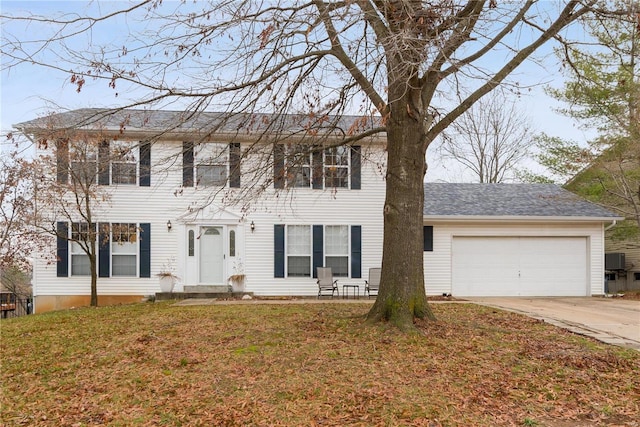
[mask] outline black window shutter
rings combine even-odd
[[[65,184],[68,182],[69,156],[69,148],[68,141],[63,139],[56,140],[56,152],[57,174],[57,182]]]
[[[285,277],[285,225],[281,224],[274,224],[274,278],[281,278]]]
[[[351,189],[361,189],[361,146],[351,146]]]
[[[240,143],[230,143],[229,146],[229,172],[230,170],[229,185],[230,187],[239,188],[241,183],[241,173],[240,164],[241,156]]]
[[[109,141],[100,141],[98,149],[98,185],[109,185],[110,181],[110,146]]]
[[[323,189],[323,174],[324,170],[323,163],[323,153],[320,147],[314,147],[314,151],[312,153],[312,162],[311,166],[312,170],[312,189]]]
[[[284,188],[285,178],[285,172],[284,161],[285,163],[284,148],[285,148],[283,144],[274,144],[274,188],[280,189]]]
[[[69,252],[68,248],[69,244],[68,239],[68,222],[57,222],[56,226],[57,242],[57,277],[68,277],[68,260]]]
[[[139,270],[139,274],[141,278],[146,278],[151,277],[151,242],[150,223],[140,223],[140,235],[139,239],[140,251]]]
[[[183,142],[183,187],[192,187],[194,184],[194,146],[193,142]]]
[[[139,175],[139,185],[142,186],[149,187],[151,182],[151,142],[141,142],[139,150],[140,150]]]
[[[351,278],[362,278],[362,246],[361,242],[362,238],[362,227],[359,225],[352,225],[351,228]]]
[[[109,223],[98,223],[98,249],[98,277],[110,277],[110,227]]]
[[[313,257],[313,278],[317,278],[317,267],[323,267],[324,263],[323,254],[323,225],[313,225],[312,243]]]
[[[423,245],[424,251],[433,251],[433,226],[423,226]]]

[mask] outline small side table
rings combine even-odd
[[[343,288],[343,299],[348,299],[349,297],[349,288],[353,289],[352,293],[353,297],[353,299],[359,299],[359,285],[355,284],[348,284],[342,286]]]

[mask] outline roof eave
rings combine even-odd
[[[620,221],[624,219],[623,217],[610,217],[576,216],[500,216],[478,215],[423,215],[424,221],[439,222],[503,222],[519,223],[526,222],[531,223],[554,222],[607,222]]]
[[[186,130],[164,131],[160,129],[151,129],[108,127],[99,128],[91,127],[83,127],[64,129],[47,129],[35,126],[25,127],[14,125],[15,129],[26,135],[43,136],[53,133],[57,130],[67,130],[73,132],[82,132],[118,139],[137,139],[156,138],[160,140],[195,140],[203,139],[211,141],[245,141],[250,142],[260,138],[271,139],[275,134],[255,132],[251,133],[245,132],[208,132],[200,130]],[[310,136],[284,132],[275,136],[278,140],[297,141],[309,140]],[[387,142],[384,134],[363,136],[362,140],[371,144]],[[316,136],[338,142],[345,138],[340,134],[325,133]]]

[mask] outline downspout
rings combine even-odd
[[[615,226],[617,225],[617,220],[613,220],[613,221],[609,226],[605,227],[604,231],[606,232],[607,231],[611,229]]]

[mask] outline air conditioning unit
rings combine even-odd
[[[625,253],[605,253],[605,270],[625,270]]]

